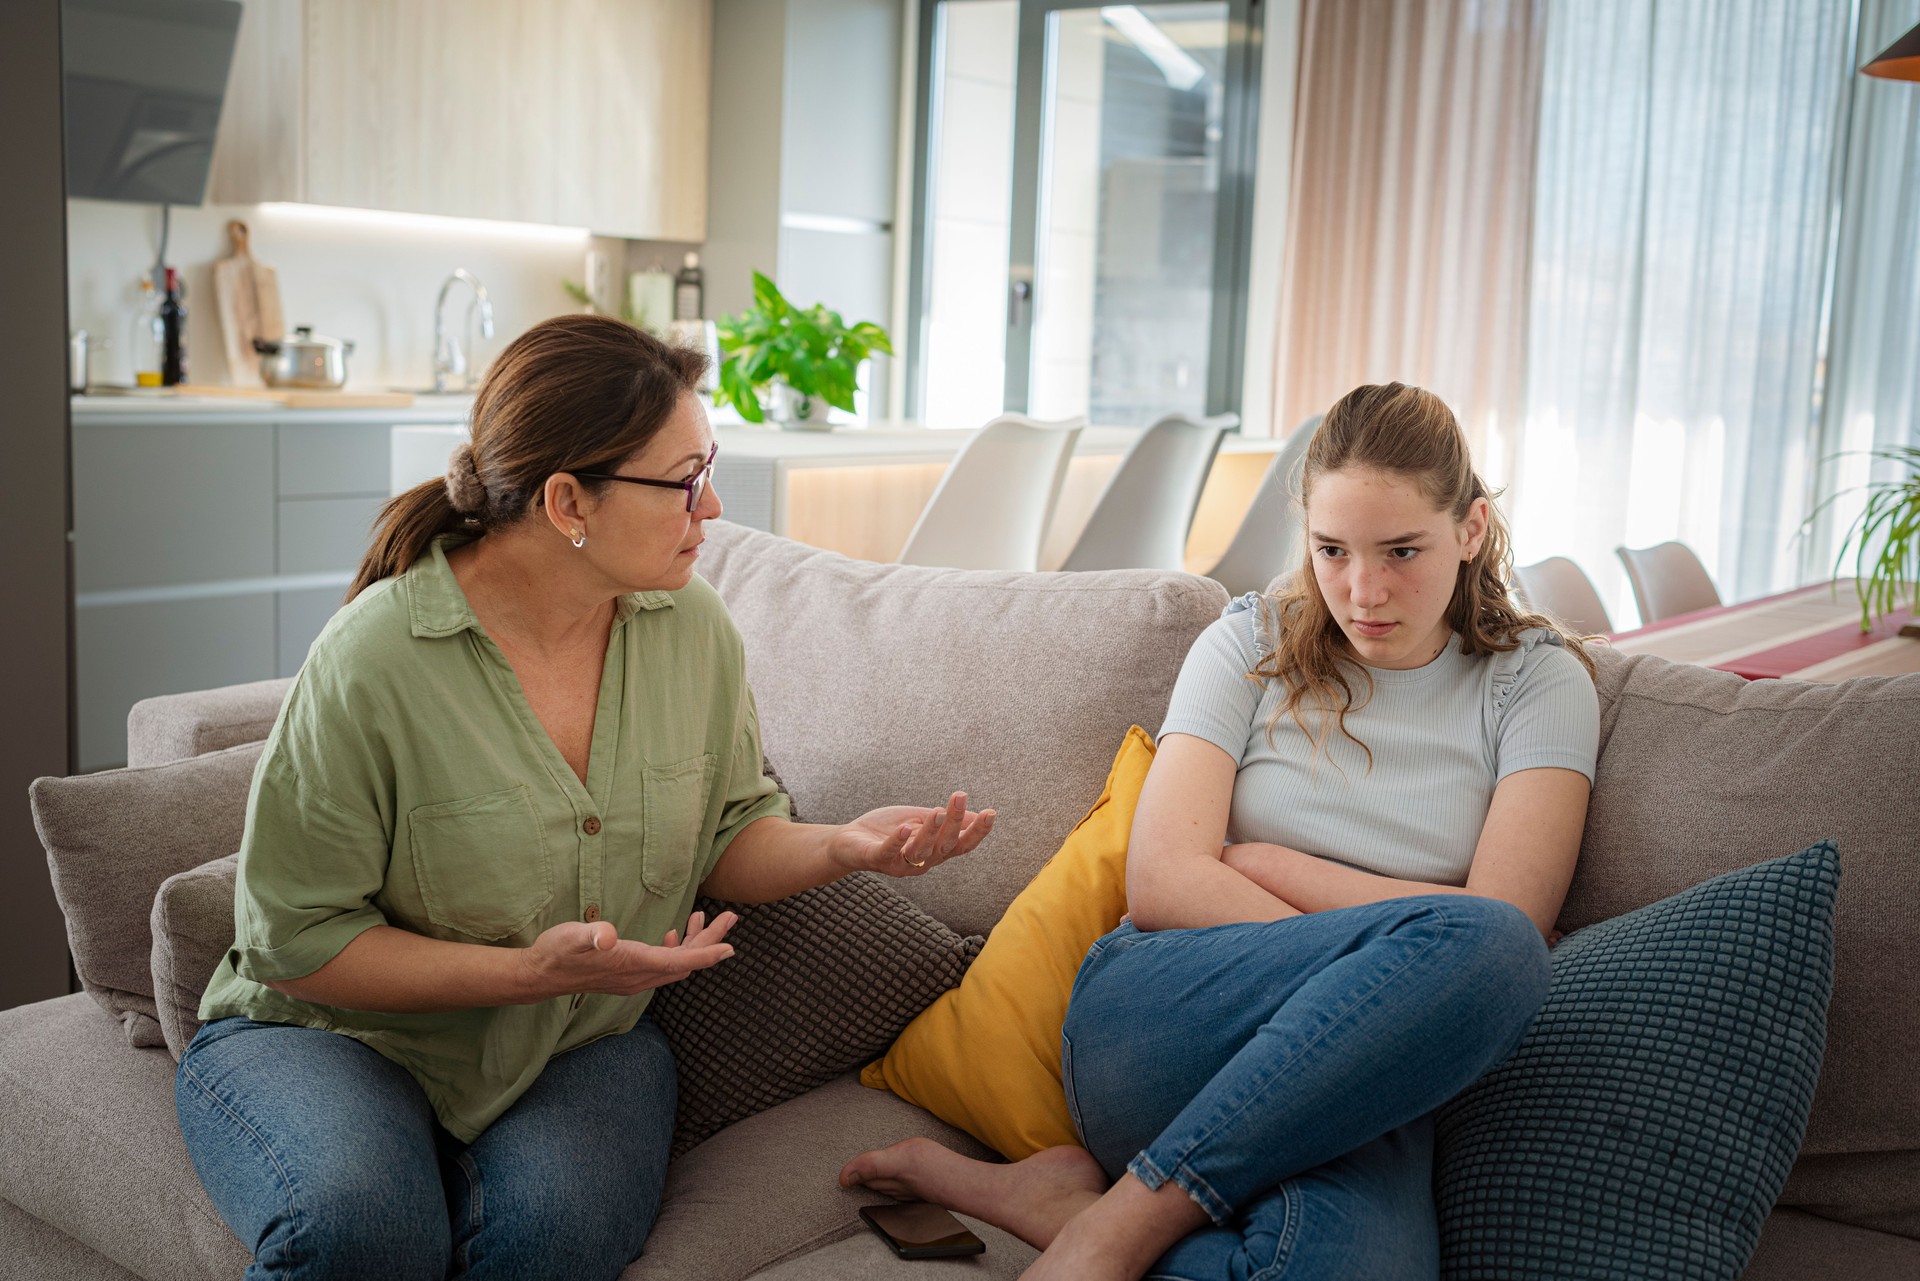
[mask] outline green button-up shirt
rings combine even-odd
[[[312,648],[266,745],[251,787],[236,890],[236,940],[208,987],[199,1014],[319,1027],[355,1038],[410,1071],[450,1133],[470,1143],[529,1087],[552,1055],[634,1027],[651,995],[559,997],[538,1004],[423,1014],[359,1012],[298,1001],[263,984],[312,974],[367,928],[386,923],[440,940],[520,947],[564,920],[607,919],[627,938],[656,943],[687,920],[696,891],[734,836],[759,817],[788,815],[787,799],[763,773],[757,714],[745,679],[742,640],[715,591],[697,576],[681,591],[636,593],[616,601],[584,786],[535,717],[510,666],[479,623],[448,565],[443,541],[404,574],[371,586],[336,615]]]

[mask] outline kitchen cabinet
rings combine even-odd
[[[307,411],[219,405],[104,403],[83,398],[73,406],[74,544],[78,761],[84,770],[124,763],[126,714],[140,698],[296,674],[312,642],[338,607],[371,540],[372,526],[387,498],[389,434],[396,422],[441,423],[464,415],[465,405],[394,411]]]
[[[81,770],[103,769],[126,763],[126,718],[133,704],[146,697],[266,679],[275,675],[276,596],[271,590],[225,595],[199,595],[98,604],[76,609],[77,743]]]
[[[356,570],[371,542],[372,527],[387,498],[382,494],[326,499],[282,499],[277,505],[277,572],[283,575],[318,574]]]
[[[101,424],[73,434],[75,588],[83,594],[263,577],[274,573],[274,436],[246,422],[165,421]]]
[[[296,675],[304,664],[311,645],[343,603],[344,587],[327,587],[314,589],[280,591],[276,596],[276,650],[273,675],[284,678]]]
[[[276,427],[277,474],[276,493],[281,499],[308,497],[336,497],[350,494],[383,492],[384,484],[369,484],[369,477],[384,477],[391,424],[381,419],[367,422],[327,422],[281,421]]]
[[[705,241],[712,0],[246,0],[213,162],[208,201],[219,204],[285,201],[571,226],[639,240]]]

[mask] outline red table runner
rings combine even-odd
[[[1612,637],[1612,643],[1623,653],[1651,654],[1728,670],[1749,679],[1787,677],[1810,680],[1835,680],[1857,675],[1920,672],[1920,640],[1898,637],[1898,630],[1914,616],[1910,608],[1900,609],[1877,621],[1870,633],[1860,632],[1860,606],[1852,579],[1797,589],[1757,600],[1686,614]]]

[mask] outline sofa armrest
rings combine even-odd
[[[263,739],[270,733],[291,683],[290,677],[145,699],[133,705],[128,718],[128,767],[159,765]]]

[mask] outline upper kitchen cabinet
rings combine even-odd
[[[706,239],[712,0],[246,0],[210,178],[210,203],[286,201],[571,226],[633,239],[698,242]]]

